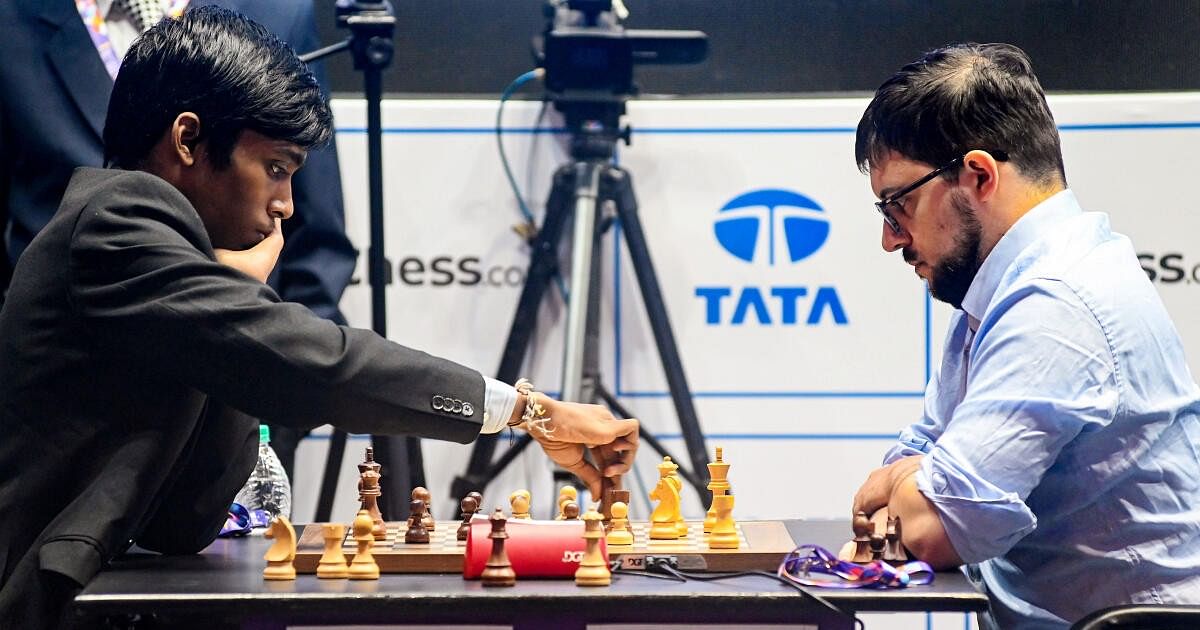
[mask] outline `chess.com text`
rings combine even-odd
[[[408,256],[399,260],[396,267],[398,283],[408,286],[428,286],[437,287],[454,286],[519,287],[524,284],[526,270],[524,266],[514,265],[487,265],[478,256],[437,256],[426,259],[415,256]]]
[[[1176,252],[1162,254],[1146,253],[1139,253],[1138,258],[1144,271],[1152,282],[1162,284],[1200,284],[1200,264],[1193,264],[1184,260],[1184,254]]]

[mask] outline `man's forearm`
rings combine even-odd
[[[888,506],[888,512],[893,516],[899,516],[901,520],[902,543],[920,559],[928,563],[936,569],[946,569],[960,566],[962,561],[949,540],[934,504],[921,493],[916,482],[916,469],[895,484]]]

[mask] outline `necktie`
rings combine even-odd
[[[140,31],[144,32],[157,23],[163,16],[162,2],[158,0],[114,0],[113,5],[120,8],[127,15],[132,18]]]

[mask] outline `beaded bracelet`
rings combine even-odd
[[[513,427],[524,426],[527,432],[535,428],[545,437],[549,437],[554,428],[547,428],[547,424],[551,419],[546,413],[545,408],[537,402],[537,395],[531,382],[525,378],[520,378],[514,386],[518,392],[526,397],[526,405],[520,420],[516,422],[510,421],[507,426]]]

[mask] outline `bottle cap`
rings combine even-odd
[[[260,424],[259,429],[259,439],[260,443],[269,443],[270,439],[270,433],[269,426],[265,424]]]

